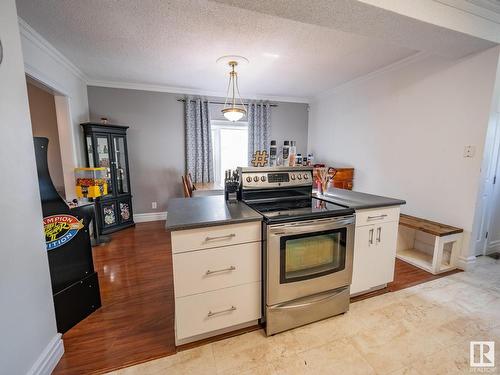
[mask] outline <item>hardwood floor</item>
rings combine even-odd
[[[169,233],[164,230],[164,222],[138,223],[136,227],[123,230],[112,235],[112,241],[108,244],[93,249],[95,268],[99,275],[102,303],[102,307],[63,335],[65,353],[54,374],[90,374],[103,372],[175,353],[174,332],[174,305],[172,263]]]
[[[114,234],[110,243],[93,249],[95,268],[99,275],[102,303],[102,307],[63,335],[65,354],[55,370],[54,374],[91,374],[102,373],[175,353],[173,279],[170,235],[164,228],[165,222],[138,223],[135,228],[129,228]],[[436,276],[419,269],[400,260],[396,260],[395,280],[384,289],[350,299],[354,301],[401,289],[447,275],[456,271]],[[179,350],[198,345],[197,343],[178,348]]]

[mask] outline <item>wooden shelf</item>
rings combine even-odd
[[[432,255],[424,252],[417,249],[406,249],[404,250],[398,250],[396,256],[397,258],[402,260],[417,267],[429,272],[432,272],[432,263],[433,259]],[[446,264],[442,264],[439,269],[439,273],[448,271],[457,267]]]
[[[408,249],[404,250],[399,250],[396,255],[397,258],[422,269],[430,272],[432,269],[432,255],[426,253],[415,249]]]
[[[463,229],[419,218],[415,217],[409,215],[401,214],[399,224],[410,228],[440,237],[446,236],[454,234],[462,233]]]

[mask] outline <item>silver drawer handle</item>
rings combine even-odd
[[[209,236],[206,237],[205,242],[217,240],[228,239],[230,239],[236,236],[236,234],[235,233],[231,233],[231,234],[220,236],[211,237]]]
[[[224,310],[218,311],[213,312],[211,311],[208,312],[207,317],[211,317],[218,314],[229,312],[235,311],[237,308],[235,306],[231,306],[230,308]]]
[[[384,218],[388,216],[387,214],[381,214],[383,215],[373,216],[369,216],[368,215],[367,220],[379,220]]]
[[[207,270],[205,274],[208,275],[216,273],[224,272],[228,271],[232,271],[236,270],[236,268],[235,266],[231,266],[229,267],[224,269],[214,270]]]

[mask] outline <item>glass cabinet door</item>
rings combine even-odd
[[[97,167],[102,167],[106,168],[107,172],[106,178],[108,185],[108,194],[113,194],[112,174],[111,167],[111,152],[110,147],[109,140],[108,136],[102,135],[96,135],[96,143],[95,148],[96,146],[97,162]]]
[[[119,213],[120,223],[128,222],[132,221],[132,211],[131,202],[130,198],[123,198],[125,199],[118,200],[118,207]]]
[[[113,142],[114,159],[116,170],[116,184],[117,194],[125,194],[129,193],[128,169],[127,168],[126,151],[125,138],[121,136],[112,136]]]
[[[88,157],[88,165],[90,168],[94,168],[95,167],[94,160],[94,153],[93,148],[92,137],[90,136],[86,136],[87,153]]]
[[[102,211],[101,215],[103,223],[102,224],[104,228],[109,227],[118,224],[117,209],[115,200],[107,203],[102,204]]]

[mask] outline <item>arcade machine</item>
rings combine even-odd
[[[43,220],[51,279],[57,326],[59,332],[64,333],[101,306],[100,292],[97,274],[94,270],[91,245],[89,233],[89,225],[93,217],[94,211],[93,204],[70,208],[57,192],[50,178],[47,161],[48,138],[34,137],[35,152],[43,215]]]

